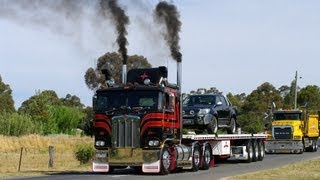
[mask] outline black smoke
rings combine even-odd
[[[127,47],[128,42],[126,37],[127,33],[126,27],[129,23],[129,18],[125,13],[125,12],[118,4],[117,0],[101,0],[100,3],[101,10],[102,14],[106,17],[108,17],[108,12],[110,12],[113,18],[112,19],[116,27],[117,32],[118,34],[117,39],[117,43],[119,47],[118,51],[121,53],[123,60],[123,64],[127,64]]]
[[[160,23],[164,23],[166,27],[165,39],[170,48],[171,54],[171,55],[177,62],[181,62],[182,60],[182,55],[180,52],[180,47],[179,42],[180,40],[179,33],[181,30],[181,26],[182,24],[180,20],[179,21],[180,15],[176,7],[172,4],[170,4],[164,1],[158,3],[155,10],[155,14],[156,18]]]

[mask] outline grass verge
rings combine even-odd
[[[285,180],[289,179],[292,180],[316,180],[320,179],[320,158],[316,159],[297,163],[280,167],[279,168],[262,171],[236,176],[226,178],[229,180],[240,180],[255,179],[272,180],[270,179]]]
[[[28,135],[29,136],[18,137],[0,136],[0,177],[25,176],[43,175],[55,173],[72,172],[84,172],[91,171],[91,164],[80,165],[80,162],[75,158],[74,154],[74,150],[77,145],[82,144],[89,144],[93,145],[93,139],[89,137],[70,136],[64,135],[50,136]],[[49,157],[48,150],[48,146],[54,146],[54,168],[48,168]],[[19,163],[21,147],[23,147],[20,171],[18,172]]]

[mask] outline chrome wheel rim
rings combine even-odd
[[[209,148],[208,150],[207,148],[204,154],[205,156],[204,155],[205,161],[206,164],[210,164],[211,157],[210,152]]]
[[[169,169],[171,162],[171,158],[169,153],[166,149],[163,153],[162,158],[162,162],[163,166],[165,169]]]
[[[194,156],[193,159],[194,157],[194,162],[195,166],[199,166],[200,162],[200,154],[199,150],[195,150],[194,152]]]

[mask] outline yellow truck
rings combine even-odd
[[[267,139],[265,143],[265,147],[266,153],[303,153],[304,151],[313,152],[317,151],[318,147],[317,142],[319,135],[319,117],[320,112],[317,114],[310,114],[305,111],[301,110],[278,110],[273,112],[273,119],[271,129],[268,134]]]

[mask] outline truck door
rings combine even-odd
[[[219,124],[227,125],[229,122],[230,109],[226,100],[224,97],[219,95],[220,96],[217,96],[218,101],[222,102],[221,103],[221,105],[219,105],[216,107],[218,112],[219,122]]]

